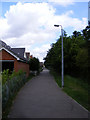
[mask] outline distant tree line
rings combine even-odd
[[[68,74],[72,76],[79,77],[85,80],[89,79],[88,78],[88,65],[90,68],[88,60],[88,43],[90,43],[90,42],[88,42],[90,39],[90,26],[88,26],[80,32],[79,31],[75,31],[74,30],[73,35],[69,36],[68,37],[65,31],[63,37],[64,53],[64,74]],[[51,48],[47,53],[46,57],[44,58],[45,62],[46,63],[44,63],[47,68],[55,70],[57,73],[61,74],[61,35],[60,37],[57,41],[57,42],[52,44],[51,47]]]

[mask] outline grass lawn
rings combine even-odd
[[[90,107],[88,99],[89,95],[88,96],[88,91],[90,87],[88,84],[79,79],[69,76],[70,75],[65,75],[64,78],[64,88],[62,90],[70,96],[84,107],[88,110],[90,111]],[[55,80],[60,87],[61,87],[61,79],[60,75],[56,74],[58,73],[53,72],[52,73],[54,76]]]

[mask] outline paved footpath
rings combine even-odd
[[[54,79],[53,76],[52,77],[47,69],[44,70],[44,71],[40,73],[40,75],[34,78],[25,84],[25,86],[21,89],[16,98],[14,102],[13,103],[10,114],[9,113],[9,118],[88,118],[88,111],[87,111],[83,108],[77,103],[62,91],[61,88],[59,88]]]

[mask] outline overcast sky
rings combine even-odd
[[[26,52],[30,52],[30,54],[40,59],[40,61],[43,61],[43,57],[45,57],[49,49],[51,44],[56,42],[56,41],[59,37],[61,33],[60,28],[58,28],[54,27],[54,24],[58,24],[62,25],[64,30],[66,31],[68,35],[71,35],[74,30],[80,31],[85,28],[88,24],[88,0],[78,0],[78,2],[74,0],[68,0],[65,2],[66,0],[46,0],[46,3],[45,0],[37,0],[39,2],[36,2],[36,0],[22,0],[24,2],[17,2],[17,0],[12,0],[15,2],[13,2],[10,0],[2,0],[2,2],[0,2],[0,39],[2,40],[12,47],[25,47],[26,51]]]

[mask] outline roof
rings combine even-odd
[[[20,57],[20,58],[25,59],[24,56],[25,48],[11,48],[12,51]]]
[[[28,62],[26,58],[24,58],[24,56],[25,48],[12,48],[9,46],[4,42],[0,40],[0,50],[4,49],[6,51],[18,60],[22,61],[23,62]]]

